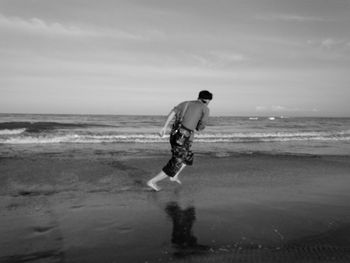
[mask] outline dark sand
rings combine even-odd
[[[145,187],[145,182],[160,170],[170,155],[165,150],[161,153],[137,151],[130,153],[85,149],[56,151],[3,151],[0,160],[0,262],[246,262],[350,262],[350,159],[346,156],[301,156],[250,154],[197,154],[194,165],[185,169],[181,178],[183,182],[182,187],[167,180],[160,183],[162,191],[156,194]]]

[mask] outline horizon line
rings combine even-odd
[[[167,116],[167,114],[124,114],[102,113],[14,113],[0,112],[0,115],[52,115],[77,116],[82,116],[86,115],[93,116],[160,116]],[[283,119],[284,118],[350,118],[350,116],[333,116],[335,115],[326,116],[316,115],[318,116],[302,115],[285,115],[281,114],[257,115],[252,114],[248,115],[228,115],[225,114],[221,115],[211,115],[208,117],[248,117],[267,118],[271,117]]]

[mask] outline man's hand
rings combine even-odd
[[[169,114],[166,121],[164,125],[158,134],[159,134],[159,136],[163,138],[165,136],[166,130],[171,120],[174,118],[175,114],[174,110],[172,110]]]
[[[166,127],[163,127],[159,132],[159,136],[163,138],[166,132]]]

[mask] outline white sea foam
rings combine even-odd
[[[166,141],[167,137],[161,138],[157,135],[145,135],[137,134],[131,135],[127,134],[119,135],[87,135],[69,134],[71,135],[54,136],[50,135],[44,136],[21,136],[6,138],[0,138],[0,144],[44,144],[67,143],[112,143],[116,142],[129,143],[133,143],[140,142],[138,143],[161,142]]]
[[[157,143],[168,142],[169,136],[162,138],[155,134],[110,134],[106,135],[96,134],[67,134],[63,135],[53,134],[40,135],[40,136],[25,135],[19,133],[19,135],[13,134],[0,139],[0,144],[44,144],[67,143]],[[210,133],[196,134],[196,141],[200,142],[215,143],[234,143],[275,142],[298,141],[350,141],[350,131],[342,131],[340,132],[300,132],[292,133],[288,132],[252,133]]]
[[[6,129],[0,130],[0,135],[13,135],[20,134],[24,132],[25,132],[26,129],[24,128],[20,129],[15,129],[9,130],[11,129]]]
[[[199,134],[195,137],[202,139],[214,139],[218,138],[223,139],[258,139],[256,140],[263,139],[277,139],[275,140],[282,139],[303,139],[320,138],[331,139],[329,138],[339,139],[346,138],[350,136],[350,131],[341,131],[339,132],[273,132],[263,133],[253,132],[247,133],[249,132],[243,133],[226,133],[204,134]]]

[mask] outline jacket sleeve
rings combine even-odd
[[[206,126],[208,121],[209,113],[209,108],[205,107],[203,110],[202,116],[197,125],[196,130],[199,131],[203,130]]]

